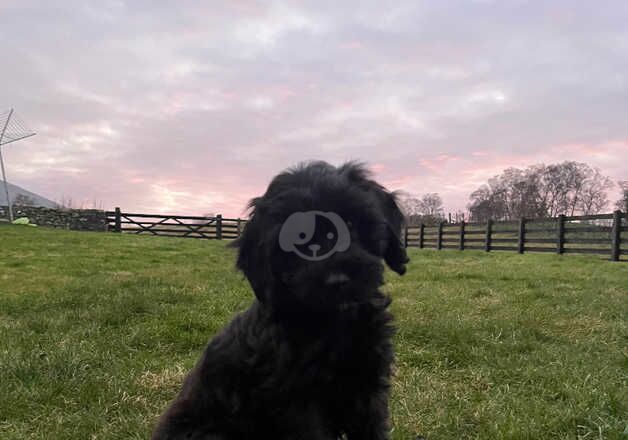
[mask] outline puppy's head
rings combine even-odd
[[[400,238],[403,216],[397,205],[395,195],[371,179],[369,173],[361,163],[349,162],[337,168],[324,162],[312,162],[298,165],[276,176],[263,196],[255,198],[250,202],[251,214],[241,237],[231,244],[239,249],[236,266],[246,275],[259,301],[273,304],[291,302],[313,308],[329,308],[340,304],[361,301],[381,285],[383,270],[382,259],[393,270],[400,274],[405,272],[408,259]]]

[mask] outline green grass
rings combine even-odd
[[[394,439],[409,439],[420,432],[429,439],[628,439],[628,264],[607,262],[598,257],[418,250],[412,249],[409,270],[404,278],[388,272],[385,289],[393,295],[393,310],[399,330],[395,339],[397,358],[391,405]],[[177,391],[183,376],[197,359],[209,338],[253,299],[247,283],[233,268],[234,252],[220,242],[96,233],[82,233],[0,225],[0,439],[146,439],[157,416]]]

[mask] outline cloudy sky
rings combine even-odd
[[[263,192],[273,174],[303,159],[323,159],[335,164],[350,158],[368,161],[378,180],[391,189],[402,189],[411,193],[440,192],[448,210],[463,209],[472,190],[506,167],[571,160],[586,161],[614,179],[628,179],[628,8],[627,1],[353,1],[144,1],[58,1],[0,0],[0,39],[3,55],[0,70],[0,113],[13,107],[38,136],[3,147],[10,181],[52,199],[71,198],[74,204],[117,206],[129,211],[241,215],[247,200]]]

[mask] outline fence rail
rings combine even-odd
[[[246,221],[242,219],[223,218],[220,214],[213,217],[157,214],[129,213],[122,212],[119,207],[115,211],[106,211],[108,231],[123,233],[190,238],[211,239],[234,239],[239,237]]]
[[[489,251],[514,251],[519,253],[530,252],[579,253],[607,255],[614,261],[618,261],[628,254],[628,215],[616,210],[615,213],[583,216],[560,216],[552,218],[530,219],[521,218],[517,221],[501,222],[490,220],[483,224],[462,222],[455,224],[442,222],[436,225],[429,225],[406,226],[404,233],[406,247],[465,250],[469,249]]]

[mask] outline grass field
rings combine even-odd
[[[397,360],[391,405],[394,440],[411,439],[417,432],[431,439],[628,439],[628,263],[612,263],[596,257],[445,251],[411,250],[409,272],[402,278],[388,271],[385,290],[392,294],[398,332],[395,339]],[[245,280],[233,268],[234,252],[220,242],[96,233],[81,233],[0,225],[0,439],[146,439],[156,417],[177,391],[184,373],[194,364],[210,336],[250,303],[253,297]]]

